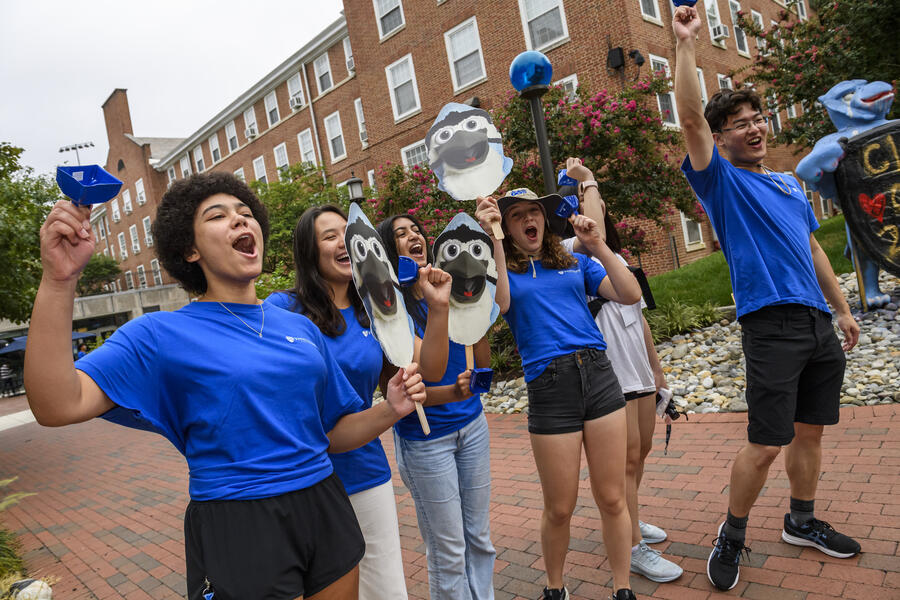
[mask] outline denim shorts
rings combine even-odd
[[[625,400],[619,384],[605,351],[589,348],[553,359],[541,374],[527,384],[529,402],[528,427],[530,434],[559,434],[584,430],[584,422],[605,416],[625,406]]]
[[[794,422],[816,425],[832,425],[839,421],[840,394],[846,362],[845,355],[834,331],[830,315],[817,309],[797,304],[769,306],[741,317],[742,343],[746,361],[748,418],[748,438],[751,443],[773,446],[788,445],[794,438]]]

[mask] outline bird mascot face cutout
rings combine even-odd
[[[465,213],[458,213],[434,242],[435,267],[443,270],[452,276],[448,322],[448,332],[451,340],[465,346],[474,345],[484,336],[499,314],[499,306],[494,302],[498,272],[493,254],[493,244],[476,220]]]
[[[371,322],[371,330],[380,344],[387,359],[395,366],[404,367],[413,361],[413,325],[406,308],[393,267],[389,261],[380,237],[358,205],[353,203],[350,209],[345,235],[345,244],[352,264],[352,277]]]
[[[430,167],[438,179],[440,189],[446,192],[456,200],[473,200],[480,196],[488,196],[498,188],[512,168],[512,159],[504,156],[501,137],[488,112],[461,103],[449,103],[442,108],[425,139]]]

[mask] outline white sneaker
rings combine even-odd
[[[642,542],[649,544],[659,543],[663,541],[668,537],[665,531],[658,527],[639,520],[639,527],[642,538]]]
[[[652,581],[661,583],[673,581],[682,575],[683,570],[680,566],[669,560],[662,558],[659,551],[649,548],[643,541],[637,548],[632,550],[631,561],[631,571],[640,574]]]

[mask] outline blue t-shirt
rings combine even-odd
[[[554,358],[570,354],[584,348],[606,349],[606,344],[587,306],[586,295],[596,296],[599,285],[608,274],[603,266],[580,253],[573,253],[578,264],[563,270],[545,268],[540,261],[534,261],[534,273],[530,267],[524,274],[508,272],[511,302],[509,309],[504,316],[514,336],[522,361],[525,381],[530,381],[539,376]]]
[[[149,313],[125,324],[97,349],[78,361],[76,368],[88,374],[117,406],[103,415],[106,419],[128,426],[156,431],[167,437],[186,458],[190,472],[189,493],[193,500],[228,500],[265,498],[309,487],[334,472],[327,454],[327,433],[343,415],[360,410],[363,405],[331,355],[318,328],[305,317],[281,310],[266,310],[262,338],[236,317],[254,326],[261,324],[261,308],[257,305],[225,303],[232,315],[216,302],[193,302],[177,311]]]
[[[398,421],[394,426],[396,433],[402,438],[410,440],[432,440],[451,434],[461,429],[478,417],[483,411],[480,394],[476,394],[464,400],[424,407],[431,433],[425,436],[415,411]],[[437,382],[425,382],[427,388],[455,384],[459,374],[466,370],[465,346],[449,341],[448,363],[443,378]],[[424,331],[416,325],[416,333],[420,338],[424,336]],[[422,307],[427,315],[427,304],[421,300]]]
[[[737,310],[738,317],[769,305],[797,303],[829,312],[814,270],[809,237],[819,226],[807,198],[794,177],[780,173],[761,174],[735,167],[720,155],[714,146],[711,162],[704,171],[694,171],[687,156],[681,167],[711,221],[728,264]],[[780,189],[778,185],[790,191],[790,196]]]
[[[373,395],[378,383],[383,364],[383,354],[380,346],[369,329],[362,327],[356,317],[354,309],[350,307],[340,311],[346,323],[345,332],[337,337],[322,336],[326,345],[347,379],[364,403],[362,409],[371,408]],[[354,494],[385,483],[391,479],[391,470],[379,437],[359,448],[348,452],[329,455],[336,473],[341,480],[348,494]],[[294,294],[275,292],[266,299],[265,306],[277,307],[302,314],[302,307],[296,306]]]

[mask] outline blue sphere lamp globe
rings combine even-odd
[[[544,87],[549,85],[552,79],[553,70],[550,61],[543,53],[536,51],[526,51],[519,54],[512,62],[510,66],[510,80],[513,87],[520,92],[524,90],[538,86]]]

